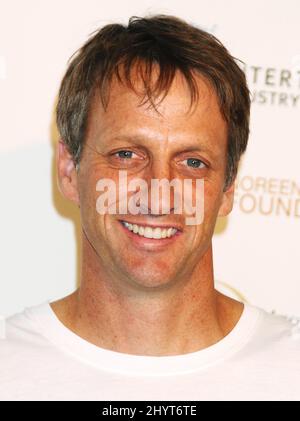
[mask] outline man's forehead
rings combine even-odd
[[[190,89],[187,82],[181,73],[177,71],[171,84],[168,90],[159,92],[152,87],[153,92],[147,92],[145,88],[144,83],[139,74],[132,73],[131,85],[124,79],[118,81],[117,77],[113,77],[110,84],[107,88],[106,96],[107,104],[104,108],[101,98],[101,92],[96,89],[91,108],[91,111],[100,115],[105,118],[114,119],[114,116],[122,114],[123,118],[128,118],[135,113],[157,119],[179,118],[181,117],[188,118],[195,114],[209,114],[213,108],[217,112],[219,108],[217,95],[208,80],[200,75],[195,75],[195,79],[197,90],[197,97],[193,103]],[[157,77],[154,73],[153,85]]]
[[[166,144],[166,140],[174,145],[179,145],[183,148],[196,148],[202,144],[207,148],[209,143],[215,143],[210,145],[210,150],[216,150],[211,155],[219,154],[219,149],[223,150],[223,142],[227,143],[227,125],[219,110],[218,100],[213,90],[207,82],[199,77],[197,81],[199,85],[199,99],[193,108],[189,108],[190,100],[188,88],[184,85],[182,75],[178,75],[177,79],[175,78],[170,90],[158,107],[158,112],[147,104],[141,105],[142,98],[125,84],[115,79],[112,84],[109,101],[106,109],[102,106],[100,95],[96,95],[90,112],[87,130],[87,136],[97,144],[103,146],[109,144],[117,145],[127,141],[146,146],[155,145],[157,140],[161,140],[162,146]]]

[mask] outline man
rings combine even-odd
[[[57,167],[60,191],[80,208],[82,227],[82,264],[81,285],[74,293],[58,301],[29,308],[7,320],[6,339],[1,342],[1,361],[0,399],[67,400],[179,400],[300,399],[300,342],[296,326],[282,317],[267,314],[263,310],[234,300],[216,291],[214,287],[212,237],[217,217],[228,215],[233,205],[234,182],[240,157],[246,148],[249,131],[249,94],[243,72],[222,44],[211,35],[174,17],[161,15],[145,18],[131,18],[128,26],[108,25],[97,32],[74,56],[61,85],[57,110],[57,122],[61,137],[58,147]],[[187,224],[188,207],[178,213],[175,190],[170,194],[168,208],[165,194],[160,194],[155,202],[147,205],[140,195],[132,211],[118,212],[124,203],[124,190],[120,191],[120,174],[126,177],[125,187],[128,203],[138,191],[127,186],[141,179],[149,189],[146,195],[150,196],[156,180],[184,182],[190,180],[193,205],[201,188],[197,181],[202,180],[202,209],[192,208],[200,214],[201,223]],[[108,180],[114,187],[115,199],[108,196],[108,205],[100,201],[102,180]]]

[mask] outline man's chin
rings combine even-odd
[[[162,279],[161,277],[151,276],[151,274],[147,277],[147,279],[139,277],[132,277],[132,281],[136,288],[141,289],[146,292],[159,292],[160,290],[164,290],[168,288],[173,284],[173,280],[171,279]]]
[[[122,274],[124,278],[124,282],[128,283],[135,288],[140,289],[151,291],[163,289],[171,287],[177,277],[175,271],[170,271],[170,266],[166,268],[163,262],[161,265],[153,263],[153,265],[149,265],[148,262],[142,265],[140,261],[138,267],[134,266],[128,266],[120,265],[119,270],[120,274]],[[124,275],[126,274],[126,280]]]

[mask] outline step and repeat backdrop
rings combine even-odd
[[[80,223],[77,209],[62,198],[57,190],[54,157],[55,144],[58,136],[54,121],[54,112],[59,84],[70,56],[87,38],[91,32],[108,23],[116,22],[127,23],[129,16],[162,13],[176,15],[211,32],[223,42],[234,56],[242,60],[252,95],[251,133],[248,150],[242,161],[236,183],[235,205],[231,215],[218,221],[214,239],[214,265],[217,287],[228,294],[271,311],[288,315],[300,316],[300,42],[300,2],[296,0],[258,0],[246,1],[234,0],[186,1],[112,0],[54,0],[50,1],[28,0],[0,0],[0,183],[1,223],[0,260],[0,315],[7,316],[21,310],[25,307],[63,296],[73,291],[78,286],[80,245],[79,241]]]

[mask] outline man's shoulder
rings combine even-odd
[[[282,314],[270,313],[264,310],[261,310],[262,314],[262,322],[260,328],[268,338],[274,340],[279,339],[283,340],[292,338],[295,339],[295,343],[298,343],[297,339],[300,339],[300,317],[294,316],[287,316]]]
[[[12,400],[48,399],[49,393],[55,393],[55,390],[58,374],[65,370],[69,373],[65,377],[74,372],[72,362],[68,366],[69,358],[57,348],[53,342],[47,338],[47,332],[48,328],[47,321],[47,315],[49,312],[48,303],[43,303],[39,305],[26,308],[25,310],[6,319],[2,337],[0,340],[0,400]]]
[[[259,322],[249,345],[254,347],[255,351],[264,355],[265,353],[279,360],[284,359],[288,356],[294,362],[298,360],[300,364],[300,317],[289,317],[279,314],[269,313],[261,309],[257,309],[260,313]]]
[[[37,348],[44,347],[47,342],[45,338],[42,334],[42,330],[38,320],[34,315],[37,310],[48,304],[43,303],[39,305],[27,308],[22,311],[7,318],[3,321],[1,342],[0,343],[0,354],[3,359],[8,352],[10,356],[14,355],[14,351],[20,353],[27,350],[32,352],[33,348]]]

